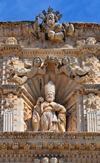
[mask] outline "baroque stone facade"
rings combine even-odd
[[[100,162],[100,104],[100,25],[92,23],[60,23],[58,22],[62,15],[59,11],[53,12],[53,9],[49,7],[47,13],[44,9],[42,12],[43,15],[39,14],[36,18],[34,22],[30,21],[24,22],[1,22],[0,25],[0,98],[0,163],[7,162],[24,162],[53,163],[74,162],[72,163],[80,162]],[[42,23],[39,23],[39,18],[43,19]]]

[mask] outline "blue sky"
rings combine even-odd
[[[42,12],[43,9],[47,10],[50,5],[54,10],[53,10],[54,12],[58,10],[63,14],[63,17],[61,18],[61,22],[87,22],[100,23],[100,0],[0,0],[0,22],[3,21],[17,21],[28,20],[33,21],[35,20],[35,16]]]

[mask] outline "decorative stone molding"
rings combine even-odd
[[[91,93],[99,94],[100,88],[100,84],[88,84],[84,83],[83,86],[83,88],[86,94]]]
[[[5,131],[0,133],[0,163],[17,162],[42,163],[67,163],[71,162],[76,163],[85,162],[96,163],[100,162],[100,72],[100,24],[92,23],[59,23],[58,21],[62,16],[59,11],[53,12],[53,10],[50,6],[47,11],[43,10],[39,17],[43,19],[43,23],[40,23],[37,15],[35,21],[11,22],[0,22],[0,99],[0,131]]]
[[[93,159],[97,162],[100,158],[99,159],[100,152],[99,154],[100,146],[100,134],[98,133],[87,133],[81,132],[83,133],[76,132],[70,133],[55,133],[47,132],[49,133],[37,132],[31,132],[29,133],[27,132],[23,134],[23,132],[17,132],[9,133],[11,132],[6,133],[0,132],[0,161],[6,161],[7,163],[7,159],[10,162],[15,161],[15,160],[20,162],[21,161],[42,162],[47,158],[47,160],[51,162],[54,160],[61,163],[65,161],[68,162],[70,161],[68,160],[72,160],[76,162],[81,161],[85,161],[89,159],[92,163]],[[53,145],[53,148],[47,148],[51,145],[47,143],[52,141]],[[49,137],[49,139],[45,137],[46,138],[42,138],[46,135],[50,136]],[[39,140],[35,137],[36,135],[39,136]],[[35,146],[35,141],[38,141],[37,145]],[[41,136],[42,143],[41,144],[40,138],[40,134]],[[56,138],[56,143],[55,140],[55,136]]]

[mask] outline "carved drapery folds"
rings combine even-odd
[[[65,22],[63,24],[59,23],[58,24],[58,20],[62,17],[62,14],[59,15],[59,11],[53,12],[52,11],[53,9],[49,7],[47,12],[44,10],[42,11],[43,15],[39,14],[39,17],[43,19],[43,23],[39,24],[39,20],[37,15],[34,23],[33,26],[33,33],[32,31],[33,37],[35,37],[37,39],[41,39],[42,41],[45,40],[55,41],[56,43],[56,41],[60,42],[65,41],[65,36],[68,35],[72,35],[74,31],[74,26],[71,24],[69,24]]]
[[[97,39],[96,35],[86,35],[86,37],[83,36],[84,31],[88,33],[86,27],[81,23],[80,27],[74,23],[73,24],[64,22],[62,24],[58,22],[62,16],[59,11],[53,12],[53,10],[50,6],[47,11],[43,10],[42,13],[44,15],[39,14],[39,18],[43,19],[42,23],[39,23],[39,19],[36,15],[36,20],[32,22],[21,23],[22,32],[16,37],[15,33],[18,32],[18,28],[12,36],[9,32],[9,38],[6,32],[6,38],[0,44],[1,52],[1,56],[0,63],[2,62],[1,68],[2,74],[0,89],[2,94],[3,94],[5,98],[8,93],[12,93],[16,98],[18,105],[15,109],[18,117],[16,122],[14,120],[15,126],[14,130],[26,131],[59,131],[63,132],[68,131],[77,131],[81,129],[83,124],[79,127],[80,120],[79,115],[81,118],[81,123],[84,118],[84,115],[82,111],[83,107],[82,100],[83,96],[91,93],[100,94],[100,90],[99,86],[100,81],[99,74],[100,65],[99,60],[99,53],[100,49],[99,44],[99,39]],[[91,117],[95,121],[99,120],[94,118],[98,116],[96,110],[92,108],[89,110],[86,104],[87,112],[87,117],[88,125]],[[55,92],[49,91],[49,95],[46,94],[45,90],[45,86],[51,83],[55,88]],[[52,100],[50,102],[46,96],[50,96],[54,99]],[[89,125],[86,130],[90,131]],[[84,37],[76,37],[81,35]],[[93,86],[92,89],[90,89],[91,85]],[[78,30],[80,33],[76,34]],[[94,132],[98,130],[93,129]],[[12,23],[12,28],[14,25]]]
[[[8,71],[10,71],[11,81],[13,81],[20,84],[21,85],[23,85],[27,80],[32,78],[36,76],[37,75],[43,75],[43,76],[47,74],[47,71],[49,71],[53,70],[55,74],[56,75],[63,74],[63,73],[68,77],[70,77],[73,81],[74,79],[76,83],[80,84],[88,82],[91,80],[92,83],[96,78],[95,64],[94,59],[96,60],[96,64],[98,60],[94,57],[88,58],[89,57],[85,57],[84,61],[81,62],[82,68],[80,65],[77,58],[73,57],[75,58],[63,57],[62,59],[58,59],[56,56],[50,55],[52,56],[47,56],[47,58],[43,60],[39,57],[35,57],[30,65],[25,59],[24,63],[24,68],[23,68],[19,70],[14,69],[13,66],[8,66]],[[14,64],[12,61],[10,62],[13,64]],[[10,65],[10,63],[8,64]],[[94,78],[93,76],[94,74]],[[15,63],[15,60],[14,61]]]
[[[99,83],[99,76],[98,75],[99,67],[96,66],[99,64],[99,60],[97,59],[98,58],[93,55],[87,55],[86,57],[85,55],[83,62],[82,60],[82,65],[83,69],[91,68],[90,69],[92,70],[89,74],[88,78],[87,83]]]
[[[27,63],[25,60],[24,64],[24,68],[23,68],[20,70],[14,70],[14,69],[10,72],[10,76],[14,75],[11,80],[12,81],[16,81],[14,82],[18,83],[22,85],[23,84],[29,79],[33,77],[34,77],[34,76],[39,74],[40,75],[45,75],[45,70],[46,72],[45,66],[42,70],[41,66],[42,62],[40,57],[35,57],[33,60],[32,65]]]
[[[35,21],[0,22],[0,162],[23,162],[46,163],[92,162],[100,162],[100,94],[100,25],[93,23],[69,23],[65,22],[61,23],[59,21],[62,16],[59,11],[53,12],[53,9],[49,6],[48,11],[44,10],[36,17]],[[39,22],[39,18],[41,18],[42,22]]]
[[[82,88],[82,84],[84,83],[88,83],[90,78],[92,83],[95,80],[94,75],[92,78],[92,74],[96,74],[95,67],[94,65],[96,62],[93,63],[94,58],[93,56],[89,57],[87,56],[83,58],[79,63],[79,58],[71,58],[66,56],[62,58],[58,58],[57,56],[49,55],[51,56],[47,56],[47,58],[43,59],[39,57],[34,57],[31,61],[25,60],[23,62],[23,66],[25,66],[18,70],[18,67],[14,69],[13,59],[9,62],[8,66],[9,80],[14,83],[19,84],[20,86],[17,90],[20,92],[21,89],[21,95],[22,97],[28,105],[24,104],[24,115],[23,119],[24,123],[23,125],[25,131],[29,130],[38,131],[42,130],[43,131],[58,131],[65,132],[67,126],[67,130],[71,131],[72,130],[77,130],[77,112],[71,112],[70,116],[68,112],[69,112],[71,111],[71,107],[76,106],[76,102],[75,100],[83,93],[84,89]],[[48,103],[48,99],[46,99],[46,93],[44,93],[44,89],[46,84],[48,83],[48,85],[50,81],[52,86],[53,85],[54,85],[56,89],[55,93],[53,93],[53,98],[52,102],[49,102],[49,106],[47,103]],[[68,122],[69,126],[67,125],[66,127],[66,114],[68,113]],[[78,86],[81,90],[79,94],[78,92]],[[52,96],[52,91],[48,91],[51,92],[50,96]],[[39,97],[43,97],[42,99],[40,98],[39,100]],[[54,98],[56,102],[53,102]],[[75,116],[76,114],[76,118],[75,120]],[[97,59],[94,60],[98,61]],[[49,87],[51,87],[50,84]],[[62,81],[63,78],[63,83]],[[40,110],[41,107],[41,112]]]
[[[37,102],[34,108],[33,116],[32,121],[33,129],[34,131],[38,131],[39,129],[43,131],[59,131],[64,132],[66,131],[65,126],[66,128],[66,109],[61,105],[55,102],[53,102],[55,98],[55,86],[53,82],[49,81],[45,86],[45,91],[46,101],[44,101],[44,99],[40,97]]]

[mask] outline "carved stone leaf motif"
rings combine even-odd
[[[31,118],[32,116],[32,112],[30,108],[27,107],[29,106],[24,105],[24,121],[25,121]]]
[[[29,144],[25,144],[24,147],[24,151],[29,151],[30,149],[30,145]]]
[[[95,110],[97,106],[96,103],[96,101],[95,94],[91,93],[89,95],[88,93],[88,98],[86,102],[87,109],[91,109],[89,110],[94,109]]]
[[[31,106],[38,105],[38,100],[37,102],[38,97],[40,94],[40,78],[42,82],[42,86],[41,91],[43,98],[44,96],[44,87],[45,83],[49,82],[49,78],[50,79],[56,83],[56,91],[57,89],[56,95],[56,99],[59,103],[52,103],[52,108],[53,107],[56,108],[56,105],[61,104],[66,108],[68,103],[71,101],[66,98],[70,95],[70,93],[73,99],[77,96],[78,99],[78,94],[75,92],[78,84],[82,85],[89,77],[89,74],[91,74],[91,63],[86,68],[84,63],[82,69],[81,67],[78,59],[74,57],[73,58],[65,57],[59,59],[55,56],[51,55],[46,57],[48,58],[43,60],[39,57],[35,57],[32,62],[33,63],[26,61],[24,62],[24,66],[25,67],[20,70],[12,70],[11,73],[13,81],[17,82],[21,85],[18,89],[22,88],[21,89],[21,97],[23,93],[24,94],[23,99],[25,95],[30,101],[28,103],[30,107],[30,103],[33,105]],[[30,130],[28,126],[28,120],[32,118],[32,126],[33,131],[39,131],[40,129],[40,113],[36,110],[35,106],[34,109],[36,111],[33,111],[33,117],[31,109],[27,109],[27,106],[24,110],[24,129],[25,131]],[[56,110],[56,114],[54,111],[52,114],[52,123],[53,125],[47,130],[61,131],[65,131],[66,121],[65,115],[61,113],[60,115]],[[77,128],[76,119],[74,119],[76,115],[71,117],[72,119],[71,123],[70,128],[67,129],[70,131],[77,130]],[[42,123],[41,130],[46,132],[47,128],[44,124],[46,118],[47,119],[48,119],[46,113],[44,114],[46,115],[42,114],[42,118],[41,125]],[[64,84],[65,88],[61,82],[62,77],[63,78]],[[69,91],[71,83],[72,83],[72,88],[75,88]],[[66,86],[68,82],[69,86]],[[80,94],[82,93],[80,90]],[[42,105],[43,101],[41,101]],[[38,119],[37,121],[37,117],[39,117]],[[50,124],[49,119],[48,121]],[[66,93],[69,92],[68,94]],[[51,107],[51,106],[47,106],[50,107]]]
[[[13,69],[17,70],[16,69],[16,65],[18,64],[18,58],[15,56],[12,57],[12,59],[9,55],[9,60],[8,58],[6,67],[7,75],[7,81],[10,82],[11,82],[12,77],[11,74],[10,74]]]
[[[19,146],[18,147],[18,143],[14,143],[12,148],[14,149],[12,150],[18,150]]]
[[[5,98],[4,103],[4,108],[8,110],[11,110],[14,106],[13,101],[14,103],[13,94],[8,94],[7,98]]]
[[[85,69],[89,67],[90,67],[91,71],[89,73],[88,78],[86,82],[87,83],[98,83],[98,74],[97,73],[98,69],[97,64],[98,66],[99,60],[94,56],[86,56],[85,59],[86,60],[82,62],[82,66],[84,70]]]
[[[2,150],[5,151],[7,150],[7,144],[5,143],[3,143],[1,147]]]
[[[48,145],[48,149],[51,150],[53,149],[53,143],[49,143]]]

